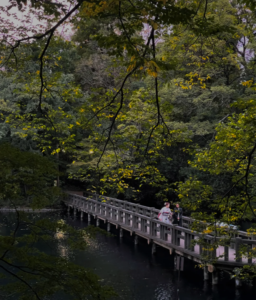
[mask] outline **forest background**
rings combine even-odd
[[[255,56],[255,32],[256,18],[254,1],[203,0],[199,1],[116,1],[37,1],[14,0],[1,7],[0,84],[0,162],[1,166],[0,183],[1,204],[24,205],[36,208],[55,205],[59,189],[53,183],[62,188],[75,184],[86,191],[159,207],[165,201],[178,202],[197,220],[206,221],[216,229],[216,222],[241,225],[243,220],[254,220],[256,207],[255,172],[256,129]],[[5,247],[13,246],[13,236]],[[69,32],[69,37],[65,37],[65,27]],[[250,233],[256,232],[252,226]]]

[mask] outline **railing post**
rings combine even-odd
[[[118,219],[119,215],[119,211],[116,207],[114,210],[114,220],[119,221]]]
[[[203,255],[205,251],[204,252],[203,247],[201,243],[197,243],[199,246],[199,254],[202,255]],[[203,235],[199,234],[198,239],[202,238],[202,236]]]
[[[111,209],[109,205],[107,206],[106,207],[106,215],[107,219],[110,219],[111,217]]]
[[[122,211],[119,209],[118,212],[118,222],[124,223],[123,222]]]
[[[184,248],[189,250],[194,251],[194,245],[193,247],[191,243],[192,237],[193,236],[189,233],[185,232],[184,241],[184,246],[185,246]]]
[[[253,248],[253,245],[248,245],[248,264],[252,264],[252,257],[250,257],[250,252]]]
[[[225,245],[224,248],[224,261],[228,261],[229,259],[229,247]]]
[[[130,214],[126,212],[125,213],[125,218],[124,216],[125,220],[125,225],[129,226],[130,224]]]
[[[164,225],[160,225],[160,239],[164,240],[165,242],[167,239],[167,235],[165,231],[166,231],[166,226]]]
[[[235,242],[236,259],[236,262],[241,262],[242,260],[241,254],[239,252],[241,242],[242,244],[242,239],[240,237],[236,237]]]
[[[185,249],[189,249],[190,245],[190,240],[189,239],[190,235],[186,232],[185,231],[184,242],[184,247]]]
[[[230,247],[231,249],[235,249],[235,243],[231,242],[230,245]],[[231,238],[235,238],[235,234],[231,234],[230,236]]]
[[[194,246],[195,245],[193,241],[194,239],[194,235],[191,234],[190,237],[190,246],[189,246],[191,251],[195,252],[193,251],[195,251]]]
[[[145,232],[146,226],[146,220],[143,218],[141,218],[141,231],[144,232]]]
[[[149,222],[149,235],[153,237],[154,235],[153,230],[154,232],[152,217]]]
[[[133,225],[132,226],[134,229],[138,229],[138,218],[134,213],[132,223]]]
[[[176,226],[173,226],[172,231],[171,239],[171,243],[174,245],[176,245],[177,241],[176,243],[177,237],[177,231],[175,227]]]
[[[212,247],[211,252],[211,257],[213,260],[216,259],[216,250],[214,244],[214,239],[212,239],[211,242],[211,249]]]

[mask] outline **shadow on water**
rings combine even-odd
[[[203,282],[203,271],[197,267],[195,263],[186,259],[184,270],[180,275],[180,280],[178,283],[178,272],[174,270],[174,266],[173,255],[170,255],[167,249],[157,247],[156,254],[151,255],[151,248],[144,239],[141,238],[138,245],[134,245],[133,239],[128,232],[124,232],[123,238],[119,238],[118,230],[111,224],[111,233],[115,236],[111,237],[99,234],[95,240],[91,240],[87,250],[72,253],[67,249],[56,238],[56,245],[52,245],[50,252],[67,257],[76,263],[92,270],[100,277],[103,284],[107,284],[113,286],[119,295],[116,299],[121,300],[210,300],[255,300],[254,288],[245,284],[239,291],[235,289],[234,281],[230,279],[229,275],[225,273],[220,273],[220,283],[217,287],[213,287],[210,281]],[[65,219],[68,224],[78,228],[83,228],[89,225],[86,220],[74,219],[74,217],[65,215],[58,216],[54,215],[53,218],[60,218]],[[2,225],[0,228],[0,235],[8,234],[8,230]],[[106,224],[101,222],[100,227],[106,229]],[[1,219],[0,224],[3,219],[3,214],[0,214]],[[5,219],[11,219],[6,214]],[[46,250],[45,246],[40,250]],[[93,219],[91,224],[95,224]],[[60,299],[58,297],[53,300]]]

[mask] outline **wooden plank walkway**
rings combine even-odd
[[[116,228],[120,228],[120,236],[122,236],[124,230],[128,231],[131,235],[135,235],[135,244],[138,240],[138,236],[147,240],[148,244],[152,244],[152,250],[157,245],[168,249],[171,255],[173,253],[186,257],[199,263],[203,263],[202,256],[204,249],[198,244],[192,245],[192,241],[197,239],[202,235],[189,229],[190,225],[193,221],[191,218],[184,216],[182,227],[175,225],[163,223],[157,219],[158,209],[148,207],[108,197],[100,196],[101,199],[94,199],[77,195],[74,193],[68,193],[63,201],[67,205],[68,209],[72,208],[76,214],[77,211],[81,212],[81,218],[83,218],[84,213],[88,213],[88,221],[92,215],[96,219],[98,225],[100,219],[109,225],[107,227],[109,231],[112,223]],[[225,246],[219,246],[216,250],[211,253],[212,257],[216,259],[214,269],[232,270],[236,267],[241,267],[246,264],[256,264],[256,259],[245,258],[235,254],[241,245],[246,245],[250,249],[256,246],[256,241],[253,236],[249,236],[246,232],[236,230],[234,238],[231,239],[231,244]],[[211,245],[216,237],[209,235],[204,235],[204,240]]]

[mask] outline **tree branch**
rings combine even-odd
[[[41,85],[39,99],[39,103],[38,108],[40,112],[42,112],[42,108],[41,107],[42,101],[43,91],[45,87],[43,76],[43,66],[44,64],[43,59],[48,47],[49,47],[50,42],[52,37],[54,33],[55,32],[50,32],[50,34],[47,40],[47,42],[45,46],[41,55],[40,56],[40,77]]]
[[[41,300],[37,293],[30,284],[20,277],[3,266],[1,264],[0,267],[1,268],[8,273],[23,283],[33,292],[36,297],[36,299]]]
[[[79,7],[83,4],[84,0],[81,0],[77,5],[73,7],[73,9],[68,12],[64,17],[51,28],[44,33],[40,35],[36,35],[20,39],[16,40],[16,45],[13,46],[14,49],[18,47],[19,46],[21,42],[30,40],[34,39],[39,40],[49,35],[50,34],[55,32],[57,28],[69,18],[74,12],[78,10]]]

